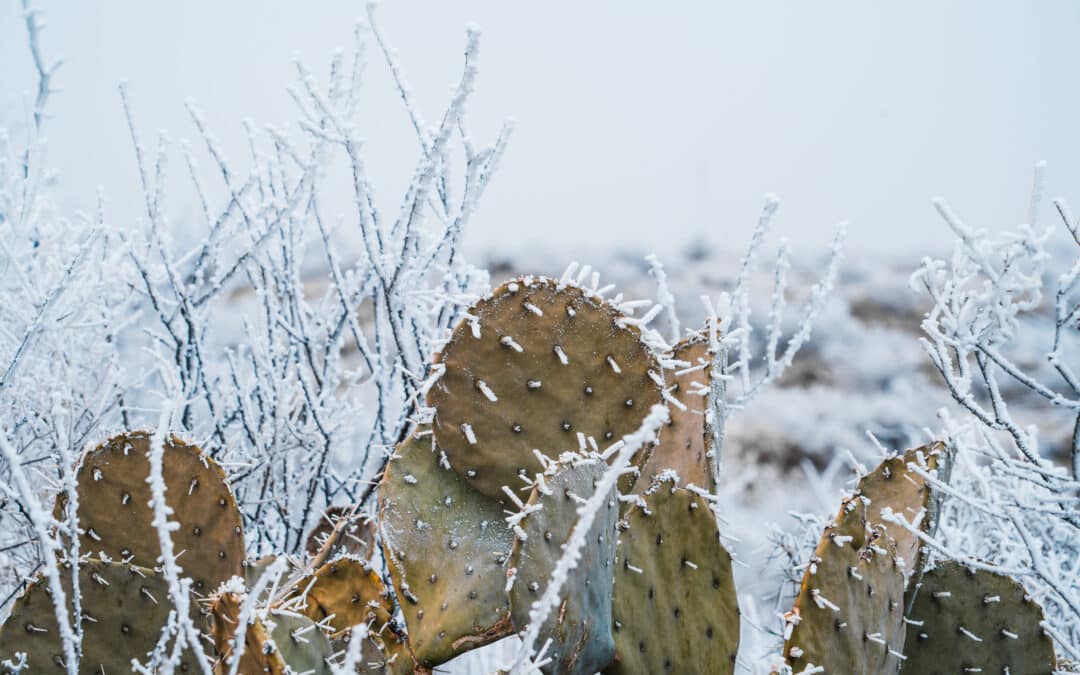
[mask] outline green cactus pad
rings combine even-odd
[[[533,449],[555,458],[563,452],[579,450],[579,433],[602,448],[638,429],[651,407],[662,400],[660,390],[648,373],[660,371],[636,327],[622,324],[620,312],[607,302],[575,286],[562,286],[546,278],[526,278],[506,283],[470,309],[470,317],[460,323],[437,359],[446,371],[428,393],[428,403],[435,408],[435,435],[452,468],[488,497],[502,498],[502,486],[521,488],[520,472],[531,476],[544,470]]]
[[[436,666],[461,653],[503,637],[511,633],[508,602],[505,591],[506,565],[514,537],[504,520],[503,504],[472,490],[460,476],[440,465],[440,453],[433,447],[430,428],[422,428],[398,446],[397,455],[388,465],[379,490],[381,540],[407,628],[412,652],[420,664]]]
[[[132,658],[146,663],[148,653],[154,649],[172,608],[166,580],[153,570],[126,564],[90,560],[80,564],[79,581],[83,619],[81,623],[84,634],[80,672],[93,673],[111,673],[130,672]],[[15,602],[10,615],[0,630],[0,661],[14,658],[16,652],[26,652],[30,671],[34,673],[63,672],[63,647],[56,621],[53,601],[45,579],[39,576]],[[70,605],[72,590],[70,567],[61,565],[62,585]],[[181,664],[191,672],[198,671],[196,656],[189,652],[183,656]]]
[[[337,632],[359,624],[369,625],[373,631],[380,631],[391,619],[394,609],[387,590],[378,574],[367,563],[351,558],[341,558],[325,564],[312,575],[301,578],[285,596],[284,603],[303,594],[305,600],[296,603],[298,612],[315,621],[327,619],[327,623]]]
[[[943,446],[938,443],[909,450],[903,454],[884,460],[876,469],[859,480],[857,492],[870,500],[868,507],[868,518],[872,523],[883,525],[888,536],[895,541],[897,553],[904,562],[905,570],[909,575],[921,566],[920,557],[921,544],[916,535],[898,525],[885,522],[881,517],[883,509],[888,508],[913,523],[922,512],[921,530],[929,532],[936,516],[932,498],[933,492],[923,476],[908,468],[909,464],[915,464],[928,471],[936,470]]]
[[[311,675],[331,675],[332,670],[329,664],[333,651],[330,640],[326,633],[309,618],[285,613],[272,612],[262,620],[263,626],[271,626],[269,633],[272,643],[264,642],[259,646],[265,654],[272,644],[291,673],[305,673]]]
[[[674,359],[691,364],[682,368],[705,367],[675,376],[672,394],[687,407],[683,410],[674,405],[669,406],[670,420],[667,426],[661,429],[658,442],[642,467],[636,490],[642,492],[651,486],[655,478],[665,471],[674,470],[683,485],[694,485],[710,492],[715,488],[713,459],[710,455],[712,440],[705,418],[708,398],[697,393],[701,388],[709,386],[709,357],[707,340],[700,337],[683,339],[674,349]]]
[[[347,555],[364,560],[370,560],[374,554],[376,525],[374,520],[362,514],[354,514],[352,506],[332,506],[326,510],[319,522],[313,527],[306,540],[305,551],[309,557],[330,560]]]
[[[615,646],[612,634],[612,592],[617,522],[619,509],[614,490],[590,528],[580,560],[561,589],[559,606],[551,612],[540,632],[538,646],[550,637],[552,643],[545,653],[552,661],[542,669],[548,673],[591,675],[607,666],[615,655]],[[526,506],[541,504],[543,508],[528,515],[520,525],[528,538],[515,540],[511,564],[515,577],[510,593],[510,601],[514,626],[520,630],[527,625],[532,604],[541,597],[578,519],[579,499],[587,499],[593,495],[596,484],[606,467],[600,460],[593,460],[562,466],[545,479],[551,494],[543,494],[536,485]]]
[[[603,672],[607,675],[647,673],[733,673],[740,634],[740,617],[730,555],[721,543],[717,521],[704,497],[690,490],[677,488],[667,482],[659,482],[645,495],[646,505],[635,505],[627,512],[620,537],[614,587],[614,633],[618,659]]]
[[[1044,675],[1056,669],[1053,643],[1041,627],[1044,617],[1042,608],[1027,596],[1022,584],[1010,577],[983,570],[973,570],[958,562],[948,561],[923,574],[921,584],[910,591],[915,597],[908,621],[903,672],[930,675],[975,672],[1017,675]]]
[[[794,608],[786,617],[790,634],[784,645],[784,654],[795,673],[799,672],[811,665],[822,667],[828,674],[873,675],[897,672],[904,645],[904,575],[893,544],[880,525],[873,525],[868,521],[866,500],[857,496],[845,501],[835,521],[827,527],[806,570]]]
[[[174,548],[185,576],[192,578],[194,592],[201,596],[209,595],[223,582],[234,576],[241,576],[245,552],[241,515],[221,468],[196,447],[171,436],[166,442],[163,465],[167,504],[174,511],[170,518],[181,526],[172,533]],[[96,556],[102,552],[110,558],[125,560],[147,567],[157,566],[161,548],[152,524],[151,494],[147,480],[150,469],[148,454],[151,438],[147,433],[135,432],[115,437],[87,453],[83,458],[77,474],[81,551]],[[65,499],[62,492],[55,507],[57,519],[62,519]]]

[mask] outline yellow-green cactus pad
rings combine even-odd
[[[895,546],[880,525],[874,525],[868,520],[866,500],[857,496],[845,501],[835,521],[827,527],[807,567],[794,608],[786,617],[788,634],[784,646],[784,656],[797,674],[811,666],[822,667],[827,674],[874,675],[897,672],[904,647],[904,574]]]
[[[884,460],[876,469],[859,480],[857,493],[869,499],[868,517],[872,523],[882,525],[890,538],[894,540],[898,554],[903,560],[907,575],[913,573],[920,565],[921,543],[916,535],[897,524],[885,522],[881,512],[887,508],[912,523],[919,522],[923,532],[928,532],[936,516],[934,512],[933,492],[924,477],[908,467],[913,464],[928,472],[936,470],[944,447],[937,443],[909,450],[901,455]]]
[[[713,465],[711,432],[705,423],[708,397],[700,392],[708,387],[710,358],[707,341],[702,337],[683,339],[674,349],[674,358],[689,365],[682,366],[674,377],[673,395],[685,406],[684,410],[675,405],[669,406],[671,420],[660,432],[658,441],[642,468],[635,492],[641,492],[649,488],[655,478],[666,471],[674,470],[683,485],[694,485],[707,491],[714,491],[715,485]]]
[[[619,509],[614,489],[592,524],[580,559],[561,589],[559,605],[550,613],[539,634],[539,644],[550,638],[552,643],[544,654],[552,660],[542,669],[548,673],[590,675],[604,668],[616,654],[612,632],[612,591],[616,536],[615,530]],[[511,567],[514,578],[510,593],[510,600],[514,625],[520,630],[528,624],[531,607],[543,594],[579,516],[578,509],[581,501],[593,496],[596,484],[607,466],[599,460],[577,462],[559,468],[545,479],[549,494],[545,494],[536,484],[526,506],[531,507],[540,504],[542,508],[529,514],[520,524],[524,537],[519,535],[514,544]]]
[[[366,625],[374,632],[380,631],[391,619],[394,609],[387,590],[378,574],[365,562],[351,558],[341,558],[325,564],[313,574],[299,580],[287,594],[284,600],[291,607],[295,606],[298,612],[317,622],[325,621],[337,632],[362,624]],[[302,600],[294,601],[302,596]]]
[[[194,446],[172,437],[166,440],[163,461],[163,476],[166,487],[166,503],[173,511],[170,520],[180,524],[172,534],[173,544],[185,576],[192,578],[194,592],[205,597],[232,576],[242,576],[245,553],[241,514],[220,466]],[[148,455],[151,437],[148,433],[135,432],[118,436],[90,451],[83,458],[77,473],[79,502],[80,544],[83,553],[128,561],[146,567],[156,567],[160,554],[159,540],[152,525],[151,492],[147,480],[150,470]],[[58,520],[62,519],[65,499],[62,492],[55,509]]]
[[[1054,645],[1042,628],[1044,617],[1042,608],[1028,597],[1022,585],[1011,577],[984,570],[973,570],[958,562],[948,561],[924,574],[920,585],[908,592],[915,596],[908,622],[903,673],[926,675],[962,673],[1008,673],[1012,675],[1044,675],[1055,671]]]
[[[172,609],[166,580],[153,570],[122,563],[90,560],[80,564],[79,573],[83,638],[79,673],[111,673],[130,672],[132,658],[147,663],[147,654],[155,648]],[[10,658],[14,663],[16,652],[25,652],[30,673],[65,672],[63,647],[55,616],[54,603],[45,579],[39,576],[16,601],[9,616],[0,630],[0,662]],[[70,605],[72,597],[71,567],[61,564],[62,584]],[[198,672],[197,657],[189,651],[182,658],[181,667],[193,672]]]
[[[434,446],[430,428],[423,427],[398,446],[395,458],[389,462],[379,490],[381,540],[409,635],[409,644],[418,662],[430,668],[445,662],[458,654],[508,635],[511,631],[508,602],[505,591],[506,565],[514,537],[504,520],[503,504],[474,491],[459,475],[441,465],[441,452]]]
[[[609,303],[576,286],[566,286],[544,278],[523,278],[504,284],[489,297],[474,305],[437,358],[446,371],[428,393],[428,403],[436,409],[434,428],[439,447],[446,452],[450,466],[478,490],[491,497],[501,498],[503,485],[516,489],[523,486],[520,474],[534,475],[544,470],[533,450],[555,458],[565,451],[577,451],[583,444],[602,448],[638,429],[651,407],[661,401],[660,388],[653,379],[660,372],[637,327],[626,323],[623,315]]]
[[[664,481],[655,484],[645,496],[646,504],[633,506],[626,514],[619,541],[614,588],[614,634],[618,657],[604,674],[627,675],[642,673],[733,673],[740,635],[740,617],[730,555],[722,544],[716,518],[703,496]]]
[[[374,554],[376,525],[374,520],[362,514],[353,514],[354,506],[332,506],[327,509],[318,523],[313,527],[306,540],[305,549],[308,556],[313,558],[317,557],[325,561],[347,555],[364,560],[370,560]]]
[[[244,595],[226,590],[214,596],[210,604],[211,634],[218,659],[215,665],[215,673],[222,674],[228,673],[233,655]],[[244,648],[240,656],[239,673],[283,673],[284,665],[276,653],[263,654],[260,647],[269,634],[259,621],[255,621],[247,626],[244,636]]]

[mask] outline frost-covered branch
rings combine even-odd
[[[1035,429],[1015,419],[1004,394],[1005,378],[1070,414],[1077,420],[1069,453],[1074,479],[1080,479],[1080,385],[1065,353],[1076,346],[1076,319],[1080,311],[1080,257],[1074,250],[1072,262],[1065,262],[1054,292],[1054,332],[1043,349],[1044,357],[1057,377],[1019,365],[1007,352],[1016,344],[1028,345],[1024,332],[1026,315],[1039,309],[1043,299],[1044,278],[1055,255],[1050,247],[1053,227],[1037,229],[1037,206],[1041,201],[1042,169],[1039,165],[1032,198],[1031,223],[997,236],[967,226],[939,198],[934,204],[958,240],[950,261],[927,258],[912,278],[912,287],[926,294],[934,304],[923,322],[923,345],[955,401],[986,427],[1008,434],[1017,452],[1031,464],[1046,465]],[[1061,199],[1055,201],[1067,229],[1072,226],[1067,205]]]
[[[76,675],[79,671],[79,643],[68,608],[68,595],[63,588],[57,554],[62,549],[61,545],[50,531],[54,521],[41,507],[38,497],[21,467],[21,461],[14,447],[7,439],[4,432],[0,429],[0,452],[8,465],[13,485],[0,484],[11,497],[20,500],[33,527],[34,533],[42,549],[43,573],[47,581],[50,596],[54,604],[54,612],[62,642],[64,664],[69,675]],[[78,565],[74,562],[71,566],[77,569]]]
[[[84,447],[120,431],[149,426],[156,430],[151,477],[159,475],[163,434],[175,431],[197,443],[224,467],[247,526],[249,554],[301,551],[307,532],[331,503],[369,503],[388,452],[418,414],[433,355],[459,317],[460,307],[488,290],[487,274],[470,266],[461,253],[461,239],[503,157],[512,126],[508,120],[485,142],[469,135],[466,114],[479,74],[479,30],[467,29],[461,75],[433,130],[418,123],[418,154],[403,196],[376,194],[359,120],[370,26],[358,23],[351,52],[334,55],[324,76],[297,60],[291,94],[297,120],[282,127],[245,123],[249,153],[230,158],[195,101],[184,104],[191,122],[190,139],[146,135],[138,110],[139,82],[121,83],[118,112],[126,117],[141,195],[138,223],[112,223],[101,197],[96,214],[67,217],[55,211],[52,174],[40,166],[45,142],[39,131],[55,86],[55,69],[42,55],[39,14],[26,4],[26,25],[39,87],[32,118],[22,129],[0,131],[0,428],[5,433],[0,478],[0,612],[38,571],[57,584],[79,553],[75,469]],[[189,579],[171,551],[169,498],[152,479],[154,516],[173,612],[161,641],[142,671],[168,668],[197,634],[187,613]],[[178,172],[190,184],[195,210],[169,193]],[[405,79],[382,30],[375,35],[396,79]],[[70,567],[73,593],[64,611],[81,612],[77,564]],[[338,217],[337,185],[350,185],[352,211]],[[50,498],[65,491],[65,512],[42,522]],[[65,615],[71,638],[65,646],[77,655],[82,625]],[[406,114],[419,121],[425,118],[410,97]],[[46,536],[53,526],[63,537]]]
[[[1013,231],[995,235],[966,225],[940,198],[934,204],[955,237],[955,248],[949,260],[926,258],[911,279],[912,288],[925,294],[933,304],[923,320],[923,346],[950,394],[967,416],[955,418],[944,410],[945,435],[956,457],[949,481],[927,474],[930,485],[947,496],[936,536],[919,535],[936,556],[954,558],[1015,574],[1047,611],[1048,629],[1062,648],[1075,654],[1080,646],[1080,567],[1080,535],[1080,387],[1072,365],[1080,343],[1080,250],[1076,246],[1076,225],[1063,198],[1053,202],[1071,240],[1056,241],[1053,226],[1039,227],[1044,165],[1038,164],[1027,222]],[[1057,454],[1043,450],[1035,420],[1019,418],[1020,397],[1035,404],[1043,419],[1069,429],[1064,445]],[[1037,313],[1049,314],[1053,321],[1050,334],[1037,333]],[[914,530],[901,516],[895,516],[896,522]],[[1043,296],[1053,298],[1048,313]],[[1031,360],[1031,353],[1041,354],[1042,360]]]
[[[81,613],[77,564],[58,571],[57,562],[79,559],[74,478],[74,465],[88,439],[110,420],[116,420],[121,396],[117,379],[123,375],[112,338],[127,327],[132,315],[115,313],[125,302],[107,272],[117,259],[116,239],[107,232],[101,212],[95,219],[79,214],[71,220],[57,213],[52,202],[53,175],[42,165],[46,144],[41,132],[51,94],[59,90],[52,79],[60,63],[48,66],[42,46],[40,12],[24,2],[25,26],[38,83],[32,118],[20,129],[0,129],[0,429],[4,435],[5,451],[0,470],[0,582],[0,612],[37,570],[51,579],[69,574],[71,594],[66,612]],[[45,523],[47,537],[33,516],[52,512],[44,503],[62,491],[68,496],[66,511]],[[69,626],[76,641],[81,638],[82,624],[64,617],[58,623]],[[64,536],[51,534],[54,524]]]
[[[709,406],[706,419],[713,437],[714,466],[719,469],[727,420],[733,411],[742,409],[762,390],[781,377],[804,344],[809,340],[818,317],[835,285],[846,239],[846,228],[842,225],[833,240],[824,276],[811,288],[800,321],[780,351],[786,305],[787,273],[790,267],[787,240],[781,241],[774,268],[774,287],[763,355],[755,355],[752,340],[750,279],[756,268],[757,260],[779,203],[779,199],[770,194],[754,229],[731,293],[722,294],[716,302],[705,295],[702,299],[706,312],[706,332],[711,356]],[[764,361],[764,368],[754,368],[755,361]]]
[[[161,189],[173,143],[162,136],[154,161],[142,147],[130,89],[122,88],[122,100],[130,125],[136,164],[143,183],[146,218],[144,234],[127,237],[131,286],[152,322],[145,329],[149,344],[175,367],[181,389],[180,431],[209,440],[210,454],[230,468],[232,484],[249,523],[258,523],[256,548],[296,551],[325,506],[336,501],[367,502],[387,449],[403,435],[434,352],[457,316],[459,302],[486,289],[486,276],[470,267],[459,255],[460,236],[495,169],[508,137],[506,126],[491,147],[478,152],[466,137],[466,167],[453,191],[451,148],[464,124],[464,111],[478,74],[479,32],[467,30],[463,73],[437,129],[427,129],[412,97],[403,95],[409,117],[415,121],[421,148],[415,171],[394,219],[385,216],[370,179],[360,130],[355,126],[363,78],[366,31],[358,28],[352,57],[335,56],[324,84],[301,60],[296,62],[296,83],[288,89],[299,111],[296,133],[268,126],[264,137],[249,126],[250,163],[247,168],[227,157],[195,102],[186,103],[199,142],[181,145],[204,214],[190,245],[177,242]],[[327,217],[327,170],[344,165],[351,186],[353,214],[331,222]],[[226,197],[220,205],[210,202],[198,156],[191,148],[201,144]],[[401,69],[380,30],[376,38],[400,87],[406,87]],[[144,390],[158,389],[162,383],[153,377]],[[439,205],[430,219],[431,191]],[[326,268],[328,280],[315,272]]]

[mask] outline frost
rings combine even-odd
[[[190,641],[196,636],[185,608],[188,580],[171,545],[170,496],[160,478],[160,446],[165,434],[180,433],[203,447],[225,469],[247,525],[249,554],[297,553],[327,505],[346,502],[369,505],[390,448],[413,420],[431,414],[415,404],[442,374],[431,360],[465,306],[489,290],[487,273],[470,266],[460,251],[461,237],[498,166],[513,126],[507,121],[485,145],[467,132],[466,108],[478,76],[479,33],[466,30],[461,76],[435,126],[427,125],[370,7],[367,20],[356,28],[353,52],[338,51],[323,77],[297,59],[291,94],[297,115],[290,127],[247,125],[249,155],[228,157],[197,103],[185,101],[192,141],[160,133],[148,141],[137,110],[139,82],[120,83],[120,97],[145,212],[139,224],[112,222],[103,192],[96,211],[67,217],[53,206],[55,180],[44,164],[48,104],[58,70],[41,53],[39,13],[26,4],[26,26],[39,83],[25,135],[0,131],[0,485],[6,497],[0,509],[0,583],[4,608],[37,568],[47,577],[56,605],[68,672],[79,672],[80,602],[77,567],[59,564],[85,555],[78,548],[74,470],[82,450],[119,431],[149,427],[156,430],[151,479],[155,531],[164,552],[162,567],[176,611],[166,633]],[[363,131],[353,125],[361,102],[366,43],[373,39],[384,57],[419,141],[418,155],[402,199],[377,195],[364,156]],[[330,214],[323,195],[344,185],[353,193],[352,213]],[[168,189],[179,179],[187,181],[197,208],[171,211]],[[139,670],[168,669],[177,652],[166,649],[166,635]],[[68,507],[56,523],[46,505],[62,490]],[[69,573],[75,592],[66,600],[59,579]]]
[[[67,673],[79,672],[81,597],[76,561],[101,552],[80,550],[74,470],[84,449],[121,430],[153,428],[150,481],[154,526],[174,614],[157,649],[134,667],[140,672],[167,672],[174,663],[168,642],[202,640],[186,612],[189,590],[162,475],[163,441],[170,432],[192,439],[225,468],[243,514],[249,553],[298,555],[327,505],[350,503],[371,514],[376,486],[397,441],[417,423],[438,422],[424,400],[446,370],[432,359],[461,319],[481,338],[479,321],[465,309],[489,291],[489,274],[465,260],[461,239],[502,159],[513,126],[507,121],[480,145],[466,119],[479,73],[479,32],[466,30],[460,76],[438,116],[425,117],[370,7],[353,44],[317,72],[298,59],[289,92],[297,115],[287,126],[247,124],[247,152],[230,158],[196,102],[185,102],[190,140],[145,133],[156,122],[138,117],[139,82],[121,84],[119,94],[144,213],[138,223],[114,223],[104,191],[90,213],[62,214],[55,176],[45,165],[49,102],[61,73],[42,51],[39,14],[26,4],[25,20],[38,86],[28,97],[26,125],[0,131],[0,526],[0,611],[39,569],[55,604]],[[934,202],[955,242],[951,254],[926,257],[902,293],[886,263],[860,257],[846,262],[840,286],[843,228],[822,260],[800,264],[782,238],[771,255],[765,247],[780,201],[769,195],[741,260],[610,256],[600,267],[628,266],[618,286],[652,285],[655,299],[627,300],[590,265],[571,264],[557,282],[619,308],[623,325],[636,327],[666,370],[648,373],[665,395],[638,431],[622,439],[567,436],[580,454],[595,453],[613,464],[593,493],[576,495],[580,514],[565,552],[521,634],[460,657],[457,667],[533,671],[547,659],[540,625],[557,604],[603,495],[628,469],[629,458],[661,428],[669,407],[685,410],[689,395],[705,401],[718,489],[706,497],[735,551],[745,623],[738,667],[768,672],[777,663],[760,660],[800,617],[783,611],[783,593],[817,565],[811,555],[824,521],[795,513],[791,532],[768,523],[799,507],[832,514],[845,470],[927,437],[922,428],[938,424],[951,466],[925,478],[946,497],[935,532],[922,535],[934,558],[952,558],[1017,576],[1046,611],[1046,629],[1063,655],[1080,656],[1080,374],[1076,373],[1080,320],[1080,225],[1063,199],[1044,204],[1040,164],[1026,223],[1000,235],[967,225],[941,199]],[[368,48],[384,61],[416,139],[416,157],[400,195],[379,194],[358,125]],[[273,620],[260,596],[275,593],[287,566],[282,556],[243,598],[238,642],[255,616]],[[708,341],[708,360],[676,363],[668,347],[685,337]],[[515,532],[534,509],[507,488],[508,522]],[[359,629],[335,670],[353,672],[366,628]],[[169,190],[179,179],[194,196],[194,209],[173,208]],[[345,188],[352,198],[349,213],[332,214],[327,193]],[[677,391],[668,375],[707,372],[698,386]],[[890,521],[916,531],[926,514],[887,514]],[[518,268],[558,269],[558,261],[514,260]],[[1058,229],[1040,222],[1040,211],[1052,204]],[[683,293],[703,298],[697,311],[678,304]],[[512,335],[497,337],[508,353],[523,351]],[[244,582],[236,577],[217,590],[243,594]],[[573,368],[562,345],[547,355]],[[480,396],[499,400],[487,382],[476,381]],[[54,516],[50,505],[63,493],[67,508]],[[26,668],[15,654],[4,666],[16,673]],[[550,491],[541,475],[530,478],[542,493]],[[915,313],[922,325],[896,327]],[[545,471],[554,460],[537,452]],[[780,575],[761,573],[770,561]],[[472,426],[460,430],[474,444]]]

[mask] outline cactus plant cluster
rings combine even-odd
[[[559,593],[559,603],[541,625],[541,670],[550,673],[676,672],[716,663],[716,672],[732,672],[738,643],[739,619],[729,556],[721,544],[715,515],[700,491],[712,489],[712,457],[706,435],[704,396],[708,362],[704,341],[696,340],[657,356],[633,320],[599,292],[567,281],[525,277],[508,282],[471,308],[436,359],[444,370],[427,395],[434,414],[430,427],[421,424],[397,450],[382,482],[379,524],[414,655],[425,667],[435,667],[461,652],[524,630],[537,602],[553,579],[584,502],[595,494],[609,458],[623,436],[639,429],[651,407],[677,392],[680,412],[655,440],[632,456],[631,469],[603,500],[585,537],[586,545]],[[665,376],[677,384],[665,389]]]
[[[196,672],[202,658],[218,672],[229,673],[241,616],[248,620],[242,631],[244,648],[235,673],[328,672],[351,627],[362,623],[371,630],[366,662],[393,659],[390,649],[403,641],[390,619],[395,606],[369,558],[356,557],[355,518],[330,514],[335,526],[319,538],[321,545],[304,564],[281,565],[287,573],[279,589],[267,589],[249,598],[259,576],[273,564],[274,557],[246,562],[241,514],[220,466],[195,446],[174,437],[164,441],[163,477],[174,529],[170,532],[184,576],[192,579],[190,611],[197,627],[212,639],[212,645],[187,646],[178,665],[181,671]],[[145,663],[153,653],[167,653],[173,646],[159,642],[174,607],[167,582],[160,568],[160,547],[153,520],[148,482],[151,434],[133,431],[113,438],[83,455],[77,472],[79,536],[83,559],[65,562],[62,577],[69,604],[74,600],[72,566],[78,564],[79,624],[83,633],[80,672],[129,672],[134,659]],[[42,577],[25,588],[0,632],[0,656],[8,660],[21,653],[31,673],[66,669],[54,602]],[[63,493],[54,505],[58,522],[68,505]]]
[[[368,672],[427,673],[466,651],[524,631],[566,551],[585,502],[595,495],[622,437],[637,430],[654,404],[672,400],[671,422],[633,457],[628,471],[599,503],[578,559],[560,588],[558,606],[542,622],[539,666],[545,673],[734,673],[740,637],[740,615],[730,555],[722,543],[716,510],[714,461],[708,418],[709,344],[698,335],[658,355],[629,315],[594,288],[527,276],[508,283],[470,309],[435,360],[442,375],[427,392],[433,418],[415,425],[394,450],[380,483],[376,519],[354,507],[333,507],[308,537],[304,561],[273,556],[246,563],[240,513],[220,467],[195,446],[168,438],[163,465],[178,562],[192,582],[192,616],[211,638],[203,654],[185,653],[182,668],[196,670],[195,659],[207,658],[217,673],[328,673],[360,639],[360,668]],[[930,560],[921,536],[932,529],[940,499],[925,477],[948,469],[946,448],[932,444],[889,459],[863,477],[826,529],[806,568],[793,609],[785,615],[784,669],[797,673],[1049,672],[1054,663],[1053,645],[1041,629],[1042,613],[1017,582],[994,572]],[[86,453],[77,472],[79,537],[85,560],[68,561],[68,594],[78,565],[84,672],[123,672],[155,650],[172,606],[152,529],[147,433],[125,433]],[[41,579],[26,588],[0,632],[0,658],[23,652],[35,673],[63,666],[60,638],[47,587]],[[55,506],[58,518],[69,508],[62,496]],[[906,529],[892,513],[918,526]]]
[[[887,459],[860,480],[853,495],[845,499],[835,520],[828,525],[807,566],[795,605],[785,617],[784,657],[792,673],[959,673],[986,672],[1018,674],[1052,673],[1056,666],[1052,642],[1043,629],[1043,610],[1028,596],[1019,582],[1003,574],[945,559],[931,564],[921,536],[933,530],[940,495],[935,495],[925,476],[948,469],[947,451],[941,444],[930,444]],[[912,528],[900,527],[889,512],[902,515]]]
[[[166,582],[160,573],[128,563],[90,559],[79,563],[78,576],[82,610],[81,626],[83,633],[81,672],[130,672],[132,658],[143,658],[155,648],[171,608]],[[18,600],[0,632],[0,656],[9,660],[18,652],[25,653],[30,672],[64,672],[66,667],[55,614],[55,606],[45,583],[38,581],[28,587]],[[62,569],[66,596],[72,598],[71,562]],[[181,659],[181,668],[196,671],[195,655],[188,653]]]

